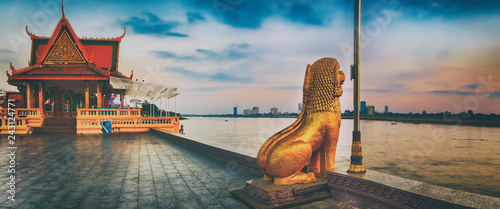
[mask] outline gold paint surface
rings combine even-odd
[[[322,177],[326,177],[326,171],[334,171],[335,167],[334,163],[341,119],[341,112],[339,98],[342,95],[343,91],[341,86],[345,80],[345,76],[343,72],[339,70],[340,66],[336,59],[330,58],[323,58],[318,60],[312,65],[307,66],[304,82],[303,93],[303,108],[297,120],[288,127],[270,137],[261,147],[257,156],[257,163],[262,172],[265,176],[266,180],[274,179],[274,184],[279,185],[290,185],[298,183],[306,183],[316,181],[315,175]],[[308,173],[302,173],[301,170],[308,164]]]
[[[349,168],[347,172],[352,173],[366,173],[366,169],[365,169],[364,165],[355,165],[351,164],[349,167]]]
[[[75,44],[71,39],[66,30],[64,30],[54,46],[47,57],[47,58],[44,63],[46,64],[63,63],[85,63],[85,60]]]
[[[352,150],[352,156],[362,156],[362,149],[361,142],[359,141],[353,141],[352,143],[352,147],[351,152]]]

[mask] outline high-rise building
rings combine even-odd
[[[298,103],[298,111],[300,112],[302,109],[302,103]]]
[[[278,115],[279,114],[278,109],[277,107],[273,107],[272,109],[271,107],[271,114],[274,115]]]
[[[373,106],[366,106],[366,114],[370,115],[374,115],[375,111],[375,107]]]
[[[253,112],[254,115],[258,115],[259,113],[259,108],[258,107],[254,107],[252,108]]]
[[[387,105],[386,104],[384,111],[385,115],[386,114],[390,111],[387,110],[389,109]]]
[[[237,116],[237,106],[233,108],[233,115],[236,116]]]
[[[366,102],[365,101],[361,101],[360,104],[360,113],[362,114],[366,114]]]
[[[244,115],[252,115],[253,113],[254,112],[250,109],[245,109],[244,111]]]

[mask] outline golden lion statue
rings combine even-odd
[[[341,113],[339,99],[343,92],[341,85],[342,85],[345,79],[344,73],[339,70],[340,66],[336,59],[332,58],[322,58],[306,68],[303,90],[303,108],[298,118],[293,124],[272,136],[262,145],[257,156],[257,163],[259,167],[264,175],[264,180],[269,181],[274,180],[274,185],[292,185],[298,183],[307,183],[316,181],[315,174],[321,177],[326,177],[326,170],[333,171],[335,168],[334,163],[341,119]],[[306,173],[301,172],[306,165],[309,165]]]

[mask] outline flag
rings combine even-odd
[[[114,101],[115,97],[116,99],[116,94],[112,93],[114,94],[111,94],[109,101],[109,105],[112,105]]]
[[[46,100],[44,104],[49,104],[51,100],[50,98]]]

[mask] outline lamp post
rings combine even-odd
[[[349,168],[347,172],[354,173],[365,173],[366,171],[362,162],[361,132],[360,131],[360,38],[361,6],[361,0],[354,0],[354,63],[351,67],[351,80],[354,80],[354,125],[352,146],[351,153],[351,162]]]

